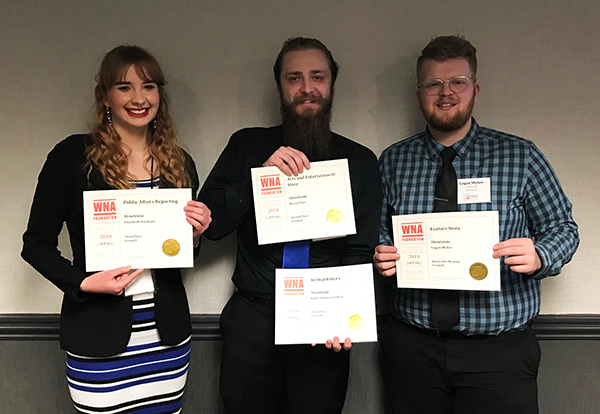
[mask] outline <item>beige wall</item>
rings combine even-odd
[[[91,106],[95,71],[104,52],[121,43],[138,44],[154,53],[165,70],[181,138],[196,161],[202,181],[205,177],[233,131],[245,126],[270,125],[278,122],[278,106],[270,67],[284,39],[300,35],[319,38],[330,47],[341,66],[336,91],[334,129],[372,148],[378,156],[385,147],[422,129],[424,125],[414,100],[414,65],[419,51],[433,36],[457,33],[466,35],[479,50],[481,94],[474,113],[480,124],[533,139],[553,164],[572,203],[582,239],[578,253],[560,276],[543,282],[543,313],[600,313],[600,279],[596,277],[598,220],[600,199],[599,190],[600,49],[598,45],[600,3],[533,0],[528,2],[491,0],[444,2],[431,0],[319,1],[290,2],[273,0],[262,2],[225,0],[120,2],[48,1],[23,0],[18,2],[0,1],[0,138],[0,193],[0,215],[4,229],[0,233],[0,313],[58,312],[61,294],[18,257],[37,175],[52,145],[71,133],[85,132]],[[232,288],[230,280],[235,240],[231,237],[217,243],[206,242],[195,269],[185,275],[193,313],[219,313]],[[65,237],[60,244],[68,250]]]

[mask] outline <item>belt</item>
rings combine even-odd
[[[236,288],[236,292],[242,296],[243,297],[251,301],[251,302],[259,304],[264,305],[274,306],[274,296],[268,298],[256,296],[246,291]]]
[[[401,325],[412,331],[432,337],[440,339],[481,339],[493,337],[504,336],[510,334],[521,332],[521,330],[516,329],[502,332],[498,334],[478,334],[468,335],[460,332],[454,331],[447,331],[421,328],[398,320]],[[526,326],[522,329],[526,329],[530,327],[531,323],[532,322],[528,322]]]
[[[445,331],[441,330],[429,329],[420,328],[410,324],[403,322],[400,323],[408,329],[428,336],[440,339],[471,339],[479,337],[484,337],[488,335],[467,335],[460,332],[454,331]]]

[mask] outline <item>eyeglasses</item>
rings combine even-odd
[[[445,83],[449,83],[448,84],[453,93],[460,93],[467,89],[467,88],[471,82],[476,82],[473,78],[466,76],[457,76],[450,79],[445,80],[439,79],[429,79],[422,82],[418,84],[418,88],[425,92],[428,95],[438,95],[443,89]]]

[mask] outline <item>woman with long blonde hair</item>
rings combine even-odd
[[[78,412],[146,413],[179,413],[189,364],[191,326],[187,300],[179,269],[133,270],[128,266],[92,273],[85,272],[83,213],[83,191],[114,189],[191,187],[194,198],[198,189],[198,178],[193,160],[177,143],[175,129],[169,113],[164,76],[156,59],[145,50],[136,46],[119,46],[105,55],[96,78],[95,99],[95,117],[89,134],[71,136],[62,141],[50,152],[38,179],[27,230],[24,235],[23,258],[64,293],[61,313],[60,332],[61,348],[67,350],[67,378],[70,394]],[[201,202],[191,201],[184,208],[186,219],[193,228],[194,245],[198,246],[200,237],[211,221],[209,209]],[[62,256],[57,247],[62,224],[66,223],[73,255],[72,262]]]

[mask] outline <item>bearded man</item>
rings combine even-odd
[[[442,36],[434,39],[424,48],[417,62],[418,104],[428,125],[424,132],[394,144],[383,152],[379,161],[382,174],[383,198],[379,245],[374,256],[378,272],[387,278],[396,274],[396,261],[401,258],[393,244],[391,215],[439,212],[496,210],[499,214],[500,242],[489,251],[490,257],[501,259],[501,291],[447,291],[428,289],[400,289],[390,285],[389,306],[391,315],[380,333],[387,393],[395,413],[417,414],[444,413],[532,414],[538,412],[536,379],[540,360],[540,347],[529,325],[540,309],[540,280],[546,277],[559,274],[563,265],[570,261],[579,243],[577,228],[571,213],[572,207],[548,161],[532,142],[512,135],[479,126],[471,116],[480,88],[476,79],[477,66],[476,51],[470,42],[458,36]],[[491,185],[478,188],[479,200],[457,199],[457,179],[488,178]]]
[[[341,413],[348,383],[350,338],[328,340],[325,345],[274,345],[274,299],[275,269],[282,266],[288,243],[258,245],[250,168],[275,165],[286,175],[297,175],[310,167],[313,161],[348,158],[357,234],[346,237],[310,242],[308,267],[325,267],[368,263],[372,261],[372,252],[376,244],[381,202],[381,187],[376,157],[368,148],[330,131],[330,124],[333,95],[338,66],[329,50],[319,40],[307,38],[292,38],[285,42],[274,65],[274,74],[280,96],[283,125],[267,128],[247,128],[234,133],[202,187],[199,197],[213,212],[210,230],[204,234],[210,239],[220,239],[237,229],[237,262],[232,279],[236,290],[221,313],[221,332],[224,343],[221,371],[221,392],[227,413],[298,413]]]

